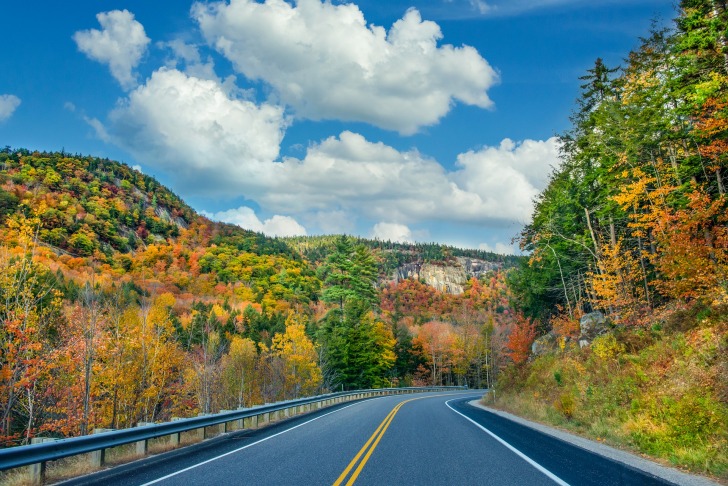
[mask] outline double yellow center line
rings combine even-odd
[[[395,406],[380,424],[372,435],[333,484],[333,486],[340,486],[355,466],[356,468],[351,475],[345,486],[352,486],[356,480],[392,421],[394,417],[402,406],[406,403],[426,397],[418,397],[407,400],[401,402]]]

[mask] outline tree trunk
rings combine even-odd
[[[725,36],[722,32],[724,31],[719,28],[719,32],[718,38],[721,52],[723,56],[724,68],[727,75],[728,73],[728,43]],[[712,0],[711,3],[712,3],[713,13],[717,20],[721,20],[721,18],[725,16],[726,6],[726,2],[723,0]]]
[[[587,224],[590,234],[595,250],[594,254],[596,258],[597,268],[599,273],[601,274],[601,266],[599,265],[600,261],[600,251],[597,239],[596,239],[591,220],[588,208],[584,208]]]

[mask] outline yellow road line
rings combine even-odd
[[[357,463],[363,454],[366,454],[346,484],[346,486],[353,485],[361,471],[384,434],[391,423],[394,417],[401,407],[408,402],[427,397],[417,397],[401,402],[395,406],[380,424],[372,435],[333,484],[333,486],[339,486],[346,478],[351,470]]]
[[[333,484],[333,486],[340,486],[347,477],[353,468],[360,462],[345,485],[352,486],[356,480],[386,431],[394,417],[402,406],[407,403],[416,400],[438,396],[462,394],[464,392],[454,392],[445,394],[422,396],[409,399],[401,402],[396,405],[379,425],[375,431]]]

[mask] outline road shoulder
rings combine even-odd
[[[693,486],[714,486],[727,483],[718,483],[704,477],[690,474],[662,465],[625,451],[560,430],[535,422],[520,417],[504,411],[491,408],[484,405],[478,400],[471,400],[470,405],[484,410],[574,445],[581,448],[635,468],[678,485]]]

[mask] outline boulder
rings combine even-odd
[[[590,341],[595,337],[607,331],[607,322],[606,318],[602,312],[596,311],[583,315],[580,320],[580,336],[579,341],[585,339]]]
[[[550,332],[545,335],[538,338],[532,343],[531,349],[533,356],[538,356],[549,353],[557,351],[559,349],[557,337],[552,333],[554,332]]]

